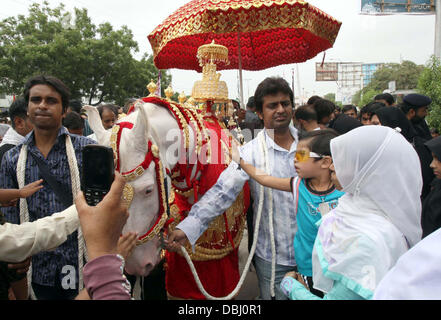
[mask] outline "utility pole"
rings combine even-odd
[[[294,86],[295,79],[295,75],[294,68],[292,68],[292,81],[291,85],[292,83],[293,99],[294,101],[293,102],[294,106],[293,106],[295,109],[295,84]]]
[[[297,63],[296,66],[297,82],[297,88],[299,91],[298,95],[299,97],[299,103],[300,105],[304,104],[303,98],[301,98],[301,94],[300,90],[301,90],[300,78],[299,67]]]
[[[435,56],[439,59],[441,59],[441,0],[435,0],[435,11],[436,15],[435,32]]]

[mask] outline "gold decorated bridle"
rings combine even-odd
[[[162,231],[169,216],[168,191],[168,187],[162,163],[160,159],[158,146],[154,144],[149,139],[148,144],[148,149],[143,162],[133,169],[126,172],[121,172],[121,174],[128,183],[141,177],[153,161],[155,163],[156,181],[159,188],[158,196],[159,204],[159,212],[158,217],[153,226],[144,234],[139,237],[137,241],[137,246],[141,245],[151,240],[157,236],[163,237]],[[120,166],[119,147],[121,140],[122,131],[125,129],[133,129],[133,124],[129,122],[121,122],[113,127],[111,137],[111,146],[113,150],[116,164],[116,170],[120,172]],[[134,196],[134,191],[132,186],[127,183],[124,188],[123,193],[123,200],[127,203],[127,207],[129,208]]]

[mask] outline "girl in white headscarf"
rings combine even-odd
[[[331,140],[331,150],[335,171],[334,177],[336,186],[340,185],[345,195],[340,198],[338,207],[323,217],[314,246],[312,259],[314,288],[327,293],[323,299],[371,299],[379,282],[394,265],[400,256],[421,239],[421,206],[420,197],[422,186],[422,181],[419,158],[412,147],[401,134],[390,128],[377,126],[363,126]],[[292,286],[289,295],[291,299],[320,299],[307,291],[299,282],[288,279]]]

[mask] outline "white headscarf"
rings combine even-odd
[[[420,196],[422,187],[421,167],[417,153],[401,134],[390,128],[379,126],[363,126],[331,140],[331,151],[337,177],[345,193],[339,200],[338,207],[322,219],[313,254],[313,269],[314,287],[325,292],[331,290],[334,281],[339,280],[350,289],[367,299],[372,298],[375,288],[387,272],[406,251],[420,240],[422,231],[420,226],[421,208]]]

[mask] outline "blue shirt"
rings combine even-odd
[[[297,218],[298,230],[294,239],[294,249],[298,270],[303,276],[312,276],[312,253],[314,244],[318,231],[316,224],[322,217],[321,213],[319,211],[319,207],[321,203],[327,203],[329,207],[329,211],[335,208],[338,204],[338,200],[344,193],[338,190],[333,187],[329,190],[324,192],[318,192],[314,191],[307,186],[304,179],[295,178],[293,181],[293,192],[295,201],[295,205],[297,208]]]
[[[222,173],[213,187],[205,193],[201,199],[193,206],[187,217],[176,227],[184,231],[192,246],[206,229],[211,221],[231,206],[242,189],[246,181],[249,181],[251,197],[253,198],[254,221],[255,225],[259,202],[259,194],[261,185],[251,178],[242,170],[237,170],[238,165],[233,161]],[[293,245],[294,236],[297,228],[295,213],[292,207],[293,201],[293,193],[272,189],[273,220],[276,249],[276,263],[285,266],[296,266]],[[283,178],[296,176],[294,164],[294,154],[298,140],[297,131],[294,127],[289,126],[291,134],[294,139],[289,151],[277,145],[271,137],[264,131],[268,152],[268,156],[271,176]],[[268,194],[266,188],[255,255],[269,262],[272,260],[271,243],[269,227],[269,208]],[[263,164],[263,155],[261,151],[259,138],[255,138],[239,149],[241,157],[247,162],[260,169]]]
[[[70,134],[65,127],[61,127],[54,145],[50,151],[46,159],[44,157],[36,146],[33,131],[27,136],[24,142],[28,147],[28,154],[26,163],[25,180],[25,184],[41,179],[37,164],[33,158],[29,153],[32,153],[46,163],[52,175],[56,178],[58,182],[64,184],[69,191],[72,192],[70,172],[65,146],[66,135],[69,134],[75,151],[80,173],[82,166],[82,149],[85,145],[97,143],[92,140],[81,136]],[[78,248],[77,231],[69,236],[65,242],[53,251],[39,253],[32,257],[32,282],[42,285],[51,286],[59,286],[62,279],[67,275],[61,273],[63,266],[72,266],[78,269]],[[27,198],[27,202],[29,213],[29,219],[31,222],[44,217],[52,215],[53,213],[60,212],[67,208],[58,199],[49,184],[44,180],[43,188],[31,196]],[[6,152],[1,165],[0,176],[0,188],[10,189],[11,188],[18,188],[16,173],[17,164],[22,144],[21,144]],[[18,204],[16,207],[8,208],[4,210],[6,218],[9,222],[18,224],[20,213]],[[76,277],[78,282],[78,273]]]

